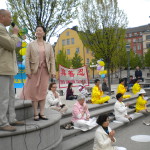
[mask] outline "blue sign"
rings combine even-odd
[[[18,65],[19,69],[19,70],[18,74],[14,76],[14,88],[22,88],[24,85],[26,80],[26,76],[25,69],[22,65],[21,67],[19,66]]]

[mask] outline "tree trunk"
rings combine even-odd
[[[120,72],[120,80],[122,77],[122,71],[121,67],[119,68]]]
[[[111,85],[113,81],[113,70],[111,70]]]
[[[110,61],[108,61],[108,66],[107,64],[108,68],[107,67],[108,75],[108,83],[109,91],[109,95],[111,95],[111,87],[110,74]]]

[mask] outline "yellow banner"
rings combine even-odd
[[[14,83],[25,83],[26,79],[14,79]]]

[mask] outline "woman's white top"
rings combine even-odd
[[[118,117],[125,117],[123,116],[127,115],[127,111],[128,107],[127,108],[123,102],[120,102],[117,100],[114,106],[114,111],[116,119]]]
[[[111,145],[115,142],[112,142],[108,135],[101,126],[99,126],[96,131],[95,133],[94,144],[93,150],[117,150],[115,146],[113,146]],[[109,127],[108,126],[108,131],[111,132],[111,128]]]
[[[58,98],[55,98],[55,97],[52,91],[51,90],[47,92],[49,93],[47,94],[46,99],[45,108],[48,108],[52,106],[58,106],[62,105],[59,95],[59,94],[60,93],[56,92],[58,94]]]

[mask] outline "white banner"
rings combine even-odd
[[[73,87],[79,86],[80,85],[82,80],[85,80],[85,85],[88,86],[89,86],[89,82],[88,77],[86,66],[80,67],[82,68],[72,69],[66,68],[60,65],[59,66],[59,88],[64,88],[68,87],[68,83],[71,83],[69,82],[73,83]]]

